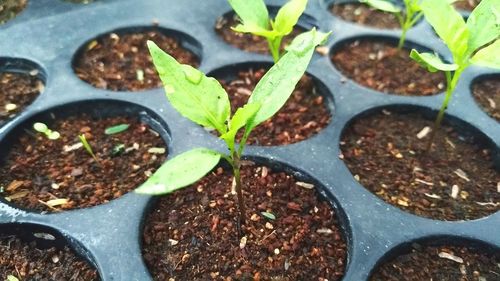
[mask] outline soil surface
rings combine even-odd
[[[38,249],[35,242],[26,243],[14,236],[0,236],[0,280],[7,280],[7,276],[11,275],[21,280],[44,280],[95,281],[100,280],[97,271],[81,258],[75,255],[71,249],[67,247],[60,249],[54,247],[46,249]]]
[[[105,89],[117,91],[137,91],[163,87],[153,63],[148,49],[146,44],[147,40],[152,40],[163,50],[172,56],[178,61],[183,64],[188,64],[198,68],[199,60],[191,51],[184,49],[176,38],[168,36],[158,31],[152,30],[152,31],[121,34],[112,33],[92,41],[86,47],[82,54],[75,60],[74,67],[77,76],[95,87]]]
[[[479,80],[473,84],[472,89],[473,94],[476,100],[483,109],[485,111],[492,117],[498,121],[500,121],[500,76],[496,76],[483,79]]]
[[[4,72],[0,74],[0,126],[7,120],[19,113],[26,107],[32,103],[43,90],[44,86],[42,81],[34,75],[17,73]]]
[[[334,211],[328,203],[319,199],[313,187],[283,172],[274,172],[265,167],[246,164],[241,171],[247,210],[246,217],[246,224],[242,226],[243,239],[238,235],[237,226],[238,209],[235,196],[231,192],[232,174],[219,168],[194,185],[161,198],[147,219],[143,237],[143,256],[155,280],[233,280],[339,280],[344,273],[347,249]],[[261,212],[274,215],[275,219],[266,218]]]
[[[44,135],[29,129],[15,141],[11,150],[0,168],[0,185],[4,191],[0,194],[7,200],[24,208],[48,212],[87,207],[98,205],[119,197],[139,186],[164,162],[166,155],[165,144],[160,136],[135,118],[119,117],[96,119],[83,115],[59,120],[52,124],[48,124],[50,129],[57,131],[62,135],[58,140],[50,140]],[[120,124],[126,124],[130,126],[126,131],[111,135],[105,134],[105,129]],[[82,145],[77,136],[84,134],[99,162],[95,161]]]
[[[256,127],[252,132],[247,142],[249,144],[269,146],[274,145],[284,145],[298,142],[308,138],[316,134],[329,124],[331,117],[324,98],[318,92],[311,77],[304,75],[299,82],[291,96],[278,113],[268,120]],[[231,81],[219,80],[229,95],[233,113],[247,102],[251,93],[257,84],[268,70],[260,68],[256,70],[252,69],[239,71],[237,78]],[[236,138],[240,141],[243,134],[242,129]]]
[[[430,133],[426,135],[421,131],[427,126],[432,128],[433,121],[425,119],[417,113],[399,114],[384,110],[384,112],[357,120],[344,131],[341,145],[344,160],[354,177],[365,187],[385,201],[404,210],[420,216],[442,220],[469,220],[484,217],[500,210],[500,172],[493,169],[492,152],[460,135],[450,127],[444,126],[438,131],[434,140],[432,152],[426,155],[425,151]],[[416,137],[420,132],[422,139]]]
[[[334,52],[331,57],[333,63],[344,75],[362,85],[385,93],[409,96],[425,96],[437,94],[444,91],[446,83],[444,74],[440,73],[430,73],[420,66],[409,57],[409,50],[405,49],[399,49],[393,45],[383,41],[361,40],[357,40],[340,47]]]
[[[237,26],[240,22],[236,15],[232,15],[228,16],[218,18],[215,27],[215,31],[225,42],[242,50],[250,52],[254,52],[264,54],[270,54],[267,40],[263,37],[245,33],[239,33],[232,30],[231,27]],[[291,34],[285,37],[282,42],[282,46],[281,50],[283,51],[286,46],[291,43],[291,42],[296,36],[305,31],[305,30],[297,26],[295,26]]]
[[[480,0],[460,0],[455,3],[454,4],[455,7],[462,10],[471,11],[482,1]]]
[[[500,280],[500,255],[497,251],[495,255],[465,247],[452,246],[424,247],[414,243],[411,252],[401,255],[379,267],[369,280],[374,281],[417,281],[428,280],[451,281],[469,281]]]
[[[390,13],[383,12],[379,10],[371,8],[371,7],[365,4],[359,3],[341,3],[339,4],[335,4],[330,6],[330,12],[346,21],[352,22],[363,25],[383,29],[396,29],[400,28],[399,22],[396,16]]]
[[[3,24],[16,16],[26,7],[27,1],[28,0],[2,0],[0,4],[0,25]]]

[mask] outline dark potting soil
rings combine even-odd
[[[242,50],[250,52],[254,52],[264,54],[270,54],[267,40],[263,37],[258,36],[250,34],[240,33],[234,31],[230,28],[237,26],[240,22],[235,14],[228,16],[223,16],[217,19],[215,26],[215,31],[224,41],[233,46]],[[284,49],[284,47],[291,43],[291,42],[296,36],[305,31],[305,30],[301,28],[296,26],[292,32],[292,33],[285,37],[282,42],[282,52]]]
[[[480,0],[460,0],[453,4],[458,9],[464,10],[467,11],[471,11],[482,1]]]
[[[330,12],[346,21],[353,22],[359,24],[382,29],[396,29],[400,28],[399,22],[396,16],[390,13],[383,12],[379,10],[372,8],[365,4],[359,3],[338,3],[330,6]]]
[[[11,275],[20,280],[38,280],[42,281],[57,280],[80,281],[95,281],[100,280],[97,271],[81,258],[75,255],[72,250],[67,247],[60,249],[54,247],[45,249],[37,248],[36,243],[32,242],[26,243],[14,236],[0,236],[0,280],[7,280],[7,276]]]
[[[383,264],[377,269],[370,279],[372,281],[416,281],[429,280],[452,281],[470,281],[500,280],[500,253],[493,254],[465,247],[453,246],[430,246],[424,247],[414,243],[411,252],[399,256],[394,259]]]
[[[400,50],[393,45],[383,41],[361,40],[357,40],[340,47],[334,52],[331,57],[333,63],[344,75],[362,85],[385,93],[409,96],[411,95],[424,96],[437,94],[443,91],[446,84],[445,76],[441,73],[429,73],[409,57],[409,50],[405,49]]]
[[[484,217],[500,210],[500,172],[494,169],[491,151],[460,135],[450,127],[444,126],[437,132],[433,145],[432,152],[426,155],[425,150],[431,133],[420,139],[416,136],[426,127],[432,128],[433,121],[425,119],[418,113],[398,114],[385,110],[381,113],[356,120],[344,132],[341,145],[344,160],[354,177],[365,187],[385,201],[402,209],[423,217],[442,220],[469,220]]]
[[[164,162],[166,155],[165,144],[160,136],[135,118],[127,117],[118,117],[99,119],[91,118],[85,115],[58,120],[53,124],[48,124],[50,129],[58,131],[62,136],[57,140],[50,140],[43,135],[32,130],[28,130],[15,141],[8,155],[0,168],[0,184],[3,190],[2,197],[21,207],[41,211],[56,211],[95,206],[119,197],[137,187],[143,182]],[[131,125],[126,131],[111,135],[105,135],[105,129],[120,124]],[[99,161],[98,163],[92,157],[82,146],[78,137],[83,133]]]
[[[329,124],[331,117],[324,98],[319,94],[312,78],[305,74],[298,83],[294,91],[291,96],[279,112],[270,119],[264,122],[254,129],[247,142],[249,144],[269,146],[274,145],[283,145],[298,142],[308,138],[316,134]],[[250,69],[238,72],[237,78],[231,81],[219,80],[229,95],[233,113],[247,102],[252,92],[256,85],[268,70],[260,68],[255,70],[251,68]],[[242,129],[237,137],[238,141],[242,138]]]
[[[297,181],[294,177],[282,172],[274,172],[265,167],[247,164],[242,169],[242,178],[247,211],[246,216],[246,224],[241,227],[245,238],[239,237],[237,226],[238,208],[235,196],[231,192],[232,175],[220,167],[192,186],[160,198],[158,204],[148,216],[143,235],[143,256],[155,280],[167,280],[171,278],[178,280],[339,280],[344,273],[346,260],[346,243],[343,237],[334,211],[328,202],[319,199],[312,185]],[[274,215],[276,219],[269,219],[263,216],[262,211]]]
[[[2,0],[0,4],[0,24],[3,24],[17,15],[26,7],[27,1],[28,0]]]
[[[77,76],[95,87],[117,91],[138,91],[162,87],[162,84],[152,62],[152,59],[146,44],[147,40],[152,40],[163,50],[168,53],[181,63],[198,67],[199,63],[199,59],[191,51],[184,49],[176,38],[168,36],[159,31],[152,30],[152,31],[139,32],[123,34],[111,33],[105,36],[92,41],[86,46],[84,51],[75,60],[74,68]]]
[[[472,89],[473,94],[476,100],[483,109],[485,111],[492,117],[498,121],[500,121],[500,76],[495,76],[479,80],[473,84]]]
[[[27,106],[32,103],[43,90],[44,87],[43,82],[34,75],[18,73],[2,72],[4,73],[0,73],[0,125],[2,125],[5,121],[19,113]],[[31,73],[35,75],[35,72]]]

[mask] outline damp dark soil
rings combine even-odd
[[[254,129],[247,142],[249,144],[268,146],[275,145],[284,145],[298,142],[306,139],[316,134],[329,124],[331,116],[326,104],[325,98],[319,94],[314,82],[310,76],[304,75],[300,80],[291,96],[277,114]],[[250,68],[238,72],[237,77],[232,80],[225,80],[219,79],[222,85],[228,93],[230,99],[232,112],[246,104],[252,92],[256,85],[264,75],[267,69],[259,68],[254,69]],[[240,132],[237,137],[238,141],[241,140],[243,132]]]
[[[215,32],[227,43],[233,46],[242,50],[250,52],[254,52],[264,54],[270,54],[267,40],[263,37],[258,36],[250,34],[243,33],[239,33],[232,30],[231,27],[237,26],[240,22],[235,14],[218,18],[215,27]],[[296,26],[292,32],[292,33],[285,37],[282,42],[282,51],[296,36],[305,31],[305,30],[297,26]]]
[[[160,136],[145,124],[132,117],[91,118],[86,115],[80,115],[58,120],[52,124],[48,124],[50,129],[58,131],[62,136],[56,140],[50,140],[41,134],[29,129],[17,139],[0,167],[0,185],[3,190],[2,197],[23,208],[41,211],[56,211],[94,206],[119,197],[137,187],[143,182],[164,162],[166,155],[165,143]],[[122,124],[128,124],[130,128],[120,133],[109,135],[105,134],[105,129]],[[77,137],[83,133],[97,158],[98,162],[87,152]]]
[[[471,11],[482,1],[480,0],[460,0],[453,4],[458,9],[464,10],[467,11]]]
[[[172,56],[178,61],[183,64],[188,64],[198,68],[199,63],[199,59],[190,51],[182,47],[180,41],[176,38],[166,35],[159,31],[153,30],[152,31],[136,32],[123,34],[111,33],[92,41],[85,46],[81,54],[75,59],[74,66],[75,71],[78,77],[94,86],[94,87],[117,91],[138,91],[156,88],[160,88],[162,84],[152,62],[152,60],[146,44],[147,40],[153,41],[163,50]]]
[[[242,226],[243,238],[239,236],[237,229],[238,210],[235,195],[231,194],[232,175],[220,167],[192,186],[160,198],[158,204],[148,216],[143,235],[143,256],[155,280],[168,280],[172,278],[176,280],[339,280],[344,273],[347,249],[334,211],[328,202],[319,199],[317,193],[311,184],[297,181],[294,177],[282,172],[275,172],[266,167],[247,164],[241,170],[247,209],[246,224]],[[273,215],[275,219],[266,218],[262,212],[268,216]]]
[[[3,24],[17,15],[26,7],[27,1],[28,0],[3,0],[0,4],[0,25]]]
[[[31,104],[43,90],[44,86],[42,81],[36,77],[36,73],[28,74],[4,72],[0,74],[0,125],[20,112],[27,106]]]
[[[383,29],[396,29],[400,28],[399,22],[396,16],[390,13],[383,12],[379,10],[372,8],[365,4],[359,3],[341,3],[330,6],[330,12],[346,21],[353,22],[362,25]]]
[[[72,250],[67,247],[59,249],[54,247],[42,249],[37,247],[36,242],[24,242],[20,239],[14,236],[0,236],[0,280],[6,280],[9,275],[13,276],[20,280],[57,280],[80,281],[95,281],[100,280],[97,271],[90,266],[86,261],[75,255]]]
[[[485,111],[493,118],[500,122],[500,75],[491,77],[479,80],[473,84],[472,89],[473,94],[476,100],[483,109]]]
[[[484,217],[500,210],[500,172],[494,169],[491,151],[473,141],[470,137],[461,135],[450,127],[444,126],[436,134],[433,145],[432,152],[426,155],[425,151],[430,133],[425,134],[424,128],[433,126],[433,121],[425,119],[420,114],[414,113],[402,114],[384,110],[380,113],[356,120],[343,133],[341,146],[344,160],[354,177],[365,187],[385,201],[404,210],[420,216],[442,220],[469,220]]]
[[[405,49],[399,49],[387,42],[367,40],[357,40],[342,46],[332,54],[331,59],[335,66],[347,77],[362,85],[385,93],[409,96],[424,96],[433,95],[442,92],[446,84],[445,76],[441,73],[429,73],[409,57],[409,50]]]
[[[377,269],[370,279],[372,281],[416,281],[429,280],[452,281],[464,281],[469,280],[473,281],[500,280],[500,253],[493,254],[461,246],[430,246],[424,247],[418,244],[413,244],[410,252],[399,256],[394,259],[383,264]]]

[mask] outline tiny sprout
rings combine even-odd
[[[56,131],[52,131],[51,128],[50,130],[46,124],[39,122],[37,122],[33,124],[33,129],[38,132],[41,133],[43,133],[48,139],[52,140],[56,140],[60,138],[60,133]]]
[[[128,124],[121,124],[117,125],[114,126],[110,127],[109,127],[105,129],[105,134],[107,135],[111,135],[120,133],[125,131],[131,126]]]
[[[116,145],[115,145],[112,150],[111,153],[112,156],[117,156],[121,154],[125,151],[125,145],[121,143]]]
[[[98,164],[100,162],[94,153],[84,134],[82,134],[78,136],[78,137],[80,141],[83,145],[85,149],[92,157]]]
[[[261,212],[261,215],[267,218],[267,219],[274,220],[276,219],[276,216],[273,214],[269,212]]]
[[[293,31],[293,27],[295,26],[306,7],[308,0],[291,0],[280,8],[274,20],[270,19],[268,11],[264,0],[227,0],[241,20],[242,23],[232,28],[235,32],[248,33],[267,38],[269,49],[275,63],[279,60],[282,54],[280,52],[282,39]]]

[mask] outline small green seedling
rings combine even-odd
[[[267,38],[270,52],[275,63],[279,60],[282,55],[280,51],[283,38],[291,33],[299,18],[305,9],[307,4],[307,0],[291,0],[280,8],[274,20],[271,19],[264,0],[227,0],[241,20],[242,23],[232,28],[235,32],[248,33]]]
[[[43,133],[48,139],[52,140],[56,140],[60,138],[60,133],[56,131],[52,131],[51,128],[50,130],[46,124],[39,122],[37,122],[33,124],[33,129],[38,132],[41,133]]]
[[[300,35],[286,48],[287,52],[281,58],[262,78],[255,88],[246,105],[236,110],[235,114],[231,118],[231,110],[228,95],[216,79],[206,77],[203,73],[188,65],[179,64],[176,60],[164,52],[151,41],[148,44],[155,66],[164,85],[167,97],[173,107],[185,117],[200,125],[217,130],[221,139],[225,141],[229,153],[225,154],[206,148],[197,148],[181,154],[168,161],[153,174],[136,192],[140,193],[157,195],[170,193],[176,190],[194,183],[213,169],[223,157],[231,166],[233,171],[240,215],[239,219],[240,223],[245,223],[245,207],[240,176],[241,158],[247,140],[254,127],[273,116],[282,107],[293,91],[297,83],[304,73],[312,57],[316,46],[326,40],[329,34],[318,32],[314,29]],[[238,146],[235,139],[240,128],[244,130],[243,136]]]
[[[16,277],[12,275],[8,275],[6,281],[18,281],[20,280]]]
[[[111,135],[120,133],[125,131],[131,126],[128,124],[121,124],[117,125],[114,126],[110,127],[109,127],[105,129],[105,134],[107,135]]]
[[[78,136],[79,139],[85,149],[92,157],[98,164],[99,162],[99,161],[95,154],[94,154],[93,150],[91,146],[88,142],[86,138],[85,134],[82,134]]]
[[[436,32],[448,47],[451,52],[453,59],[453,63],[445,63],[438,55],[431,53],[420,53],[416,50],[411,51],[410,57],[431,72],[441,71],[445,73],[447,83],[445,97],[434,124],[434,129],[430,138],[427,151],[430,151],[433,139],[436,132],[440,126],[449,102],[460,78],[464,70],[471,64],[493,68],[500,68],[500,0],[483,0],[471,13],[466,23],[463,18],[453,7],[449,1],[445,0],[423,0],[421,6],[423,12],[427,21],[432,25]]]

